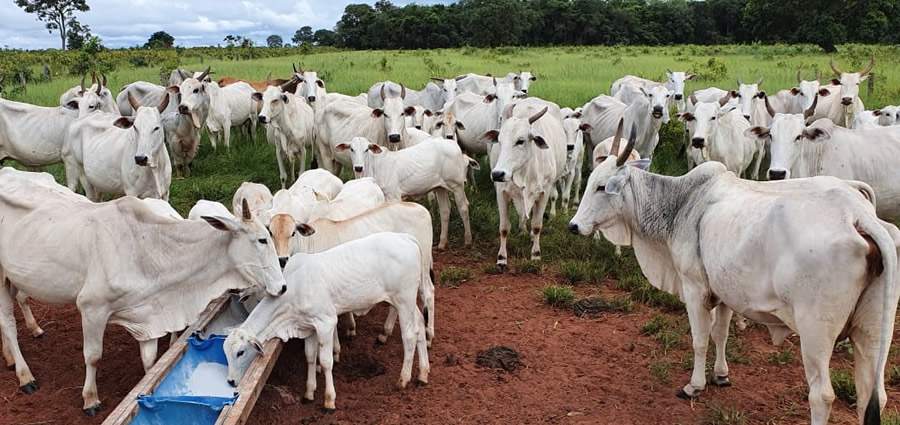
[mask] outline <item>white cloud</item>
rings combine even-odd
[[[269,34],[279,34],[287,41],[302,26],[309,25],[315,29],[326,28],[331,29],[340,18],[347,4],[363,2],[374,3],[373,0],[132,0],[87,0],[92,10],[78,16],[80,21],[90,26],[93,32],[101,37],[108,47],[127,47],[141,44],[155,31],[163,30],[173,34],[179,46],[219,45],[227,34],[236,34],[250,37],[261,45]],[[58,34],[49,34],[43,24],[8,0],[0,2],[0,46],[25,49],[58,48],[60,44]],[[396,0],[394,4],[451,2],[449,0]]]

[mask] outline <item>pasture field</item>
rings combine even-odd
[[[732,330],[729,351],[734,388],[710,388],[693,404],[673,396],[688,379],[691,365],[691,344],[686,315],[678,299],[653,289],[643,277],[629,248],[618,258],[608,242],[568,234],[565,226],[574,211],[564,211],[544,224],[541,264],[527,261],[531,240],[513,223],[509,246],[511,271],[500,276],[493,265],[498,245],[496,200],[484,160],[475,187],[467,187],[475,245],[463,249],[462,226],[455,211],[451,215],[450,250],[437,255],[437,337],[431,354],[432,382],[428,388],[396,391],[391,384],[399,370],[399,339],[395,336],[386,348],[370,348],[385,309],[361,320],[360,337],[345,344],[347,355],[335,369],[339,408],[335,416],[322,416],[314,405],[299,405],[306,369],[301,344],[289,343],[254,412],[255,423],[405,423],[427,423],[791,424],[809,421],[798,338],[791,338],[784,347],[772,347],[764,328],[752,325],[745,331]],[[289,76],[292,62],[317,71],[329,91],[353,95],[366,91],[374,82],[389,79],[419,89],[431,77],[448,77],[469,72],[505,75],[507,71],[531,70],[538,78],[528,93],[573,108],[608,90],[612,81],[627,73],[660,80],[667,68],[697,73],[684,92],[711,86],[732,89],[739,77],[747,81],[764,78],[763,89],[770,93],[793,86],[798,68],[808,80],[819,70],[823,81],[831,75],[827,57],[808,45],[743,46],[605,47],[462,49],[418,51],[341,51],[247,61],[203,61],[199,58],[184,57],[181,65],[192,70],[210,66],[216,75],[256,80]],[[75,308],[37,305],[34,313],[48,334],[41,340],[19,339],[42,388],[35,396],[18,394],[14,372],[0,372],[0,423],[100,423],[80,416],[81,336]],[[213,151],[205,136],[190,178],[172,181],[171,204],[184,215],[198,199],[216,200],[230,206],[232,195],[242,181],[255,181],[279,189],[278,170],[274,151],[260,132],[255,142],[238,135],[230,151]],[[836,61],[842,69],[861,69],[872,54],[876,59],[874,90],[860,89],[867,109],[900,102],[900,47],[844,45]],[[141,378],[137,345],[122,330],[110,328],[98,382],[106,413]],[[851,347],[839,344],[832,362],[832,375],[839,400],[835,402],[831,423],[855,423]],[[687,170],[681,143],[683,126],[674,119],[663,127],[652,170],[674,176]],[[495,345],[508,345],[522,354],[525,368],[512,372],[496,372],[475,367],[476,353]],[[55,106],[61,93],[80,79],[67,77],[4,94],[8,99]],[[125,84],[139,80],[159,82],[158,68],[121,68],[108,76],[114,94]],[[889,365],[887,423],[900,424],[900,366]],[[62,166],[47,169],[64,183]],[[439,224],[436,206],[431,206],[436,232]]]

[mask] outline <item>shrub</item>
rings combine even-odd
[[[543,298],[545,303],[555,307],[566,307],[572,305],[575,299],[575,294],[571,288],[566,286],[551,285],[543,288],[542,292]]]

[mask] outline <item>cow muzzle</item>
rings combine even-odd
[[[699,149],[701,149],[705,147],[705,139],[700,137],[696,137],[691,139],[691,143],[692,147]]]
[[[569,152],[573,152],[575,148],[575,146],[573,145],[568,145],[567,144],[566,149]]]
[[[683,94],[675,94],[674,96],[674,100],[679,101],[681,101],[683,98]]]
[[[749,121],[751,118],[751,116],[746,114],[742,116],[744,117],[744,118]]]
[[[400,143],[401,139],[401,136],[398,134],[393,134],[389,135],[388,139],[390,143]]]
[[[570,233],[578,235],[579,233],[580,235],[580,230],[578,224],[574,223],[575,222],[570,222],[568,226],[568,231],[569,229]]]
[[[841,104],[845,106],[848,106],[852,104],[853,103],[853,99],[849,97],[843,97],[841,101]]]
[[[653,117],[658,119],[662,117],[663,115],[663,108],[659,106],[655,106],[652,111],[652,115]]]
[[[263,124],[267,124],[268,123],[268,119],[267,117],[263,115],[259,115],[258,117],[258,121]]]
[[[182,104],[178,106],[178,112],[181,114],[185,115],[189,115],[190,113],[190,108],[187,106]]]
[[[135,164],[139,166],[147,166],[148,164],[148,157],[145,155],[136,155],[134,158]]]
[[[354,172],[358,173],[362,173],[363,171],[363,166],[354,166]]]
[[[310,103],[312,103],[316,101],[316,96],[308,96],[307,99]]]
[[[416,125],[414,126],[417,130],[421,130],[422,128],[422,126],[420,125]]]
[[[231,379],[230,378],[227,382],[232,388],[236,388],[237,386],[235,380]]]
[[[505,182],[506,178],[506,174],[504,171],[496,170],[491,172],[491,177],[494,182]]]
[[[768,172],[768,179],[773,181],[778,180],[783,180],[785,179],[787,174],[786,170],[776,170],[770,169]]]
[[[455,140],[455,136],[452,134],[448,135],[446,135],[445,138],[449,140]]]
[[[289,257],[279,257],[279,263],[281,268],[284,269],[288,261]]]

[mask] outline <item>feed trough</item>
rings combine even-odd
[[[103,425],[236,425],[245,423],[282,349],[282,341],[275,339],[266,343],[263,348],[263,355],[256,358],[247,369],[238,388],[231,388],[227,383],[227,364],[222,347],[225,338],[223,329],[241,323],[248,313],[235,295],[224,295],[210,303],[197,322],[189,328],[165,353],[106,419]]]

